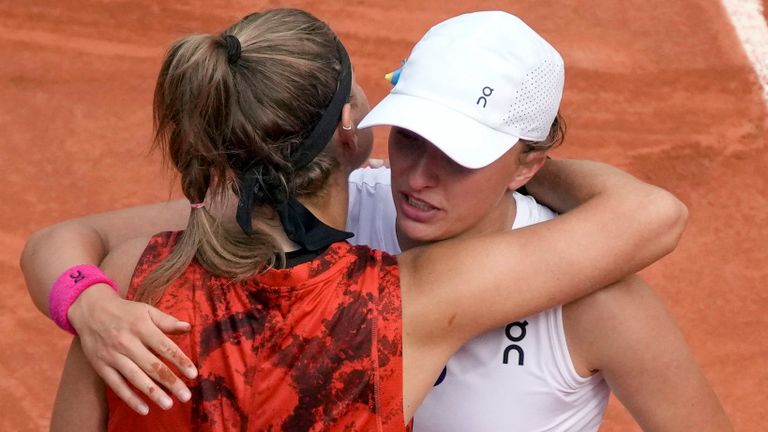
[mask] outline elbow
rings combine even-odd
[[[676,247],[688,223],[689,217],[689,210],[686,204],[679,199],[675,198],[677,205],[678,211],[677,218],[675,223],[675,227],[677,234],[674,245]]]
[[[35,232],[29,236],[20,255],[19,262],[19,266],[22,272],[28,292],[35,306],[44,314],[48,314],[47,296],[40,293],[39,287],[43,286],[41,278],[38,274],[37,269],[39,262],[40,251],[50,234],[50,228],[45,228]]]
[[[19,266],[23,273],[26,275],[33,265],[35,253],[39,249],[39,245],[49,233],[51,227],[47,227],[32,233],[27,240],[21,253],[19,260]]]
[[[103,241],[96,231],[75,221],[67,221],[46,227],[32,233],[27,240],[19,258],[19,266],[27,281],[28,287],[30,286],[30,281],[38,281],[37,273],[53,268],[51,261],[58,262],[60,258],[67,258],[72,254],[83,260],[91,260],[99,258],[99,252],[102,258],[105,254],[105,246]]]
[[[660,222],[659,227],[658,239],[657,243],[661,249],[660,253],[664,255],[668,254],[675,250],[687,225],[689,214],[688,207],[679,199],[669,192],[659,189],[656,197],[654,198],[652,208]]]
[[[38,257],[45,249],[57,244],[60,238],[65,238],[68,233],[74,230],[75,225],[71,222],[67,221],[39,229],[31,234],[27,240],[20,256],[19,265],[23,273],[34,270],[34,267],[39,264]]]

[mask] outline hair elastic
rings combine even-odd
[[[235,35],[227,34],[222,36],[226,47],[227,57],[228,63],[232,65],[237,63],[241,56],[241,44],[239,40]]]
[[[204,202],[201,202],[197,203],[193,203],[189,206],[193,209],[197,209],[204,208],[205,206]]]

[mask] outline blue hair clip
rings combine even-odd
[[[393,86],[396,85],[399,80],[401,74],[402,68],[405,64],[407,60],[403,60],[401,64],[401,67],[396,70],[385,75],[385,79],[390,82]]]

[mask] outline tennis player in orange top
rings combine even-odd
[[[172,339],[197,367],[197,379],[175,380],[171,366],[193,369],[178,353],[160,344],[148,348],[170,358],[165,364],[156,362],[146,346],[134,347],[101,375],[117,393],[108,395],[76,339],[67,361],[53,419],[53,430],[404,430],[449,357],[470,338],[509,321],[575,299],[641,269],[674,248],[687,218],[684,206],[670,194],[603,164],[573,161],[548,161],[533,180],[523,174],[508,186],[513,189],[525,183],[536,197],[564,215],[532,227],[475,238],[454,239],[410,250],[396,257],[346,242],[347,175],[370,155],[371,134],[355,127],[368,110],[364,93],[355,83],[345,49],[326,25],[303,11],[280,9],[250,15],[218,35],[194,35],[173,44],[159,74],[154,103],[157,143],[179,172],[182,192],[192,205],[185,230],[120,242],[102,264],[107,276],[68,255],[36,272],[34,252],[25,255],[25,273],[53,285],[48,301],[55,319],[65,328],[84,329],[82,316],[69,308],[80,293],[105,309],[125,311],[122,315],[169,313],[191,324],[191,330]],[[140,391],[166,409],[151,411],[123,382],[118,370]],[[185,403],[173,404],[153,379],[171,389]],[[108,285],[128,288],[119,292],[138,303],[121,300]],[[500,157],[495,164],[515,164],[516,154]]]

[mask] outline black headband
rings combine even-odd
[[[322,116],[314,126],[310,134],[304,139],[300,148],[296,154],[292,157],[291,164],[294,170],[298,170],[304,167],[312,161],[327,145],[330,141],[340,121],[343,107],[349,100],[351,89],[352,77],[350,61],[347,53],[340,41],[337,44],[341,65],[341,69],[338,81],[338,86],[336,92],[324,112]]]

